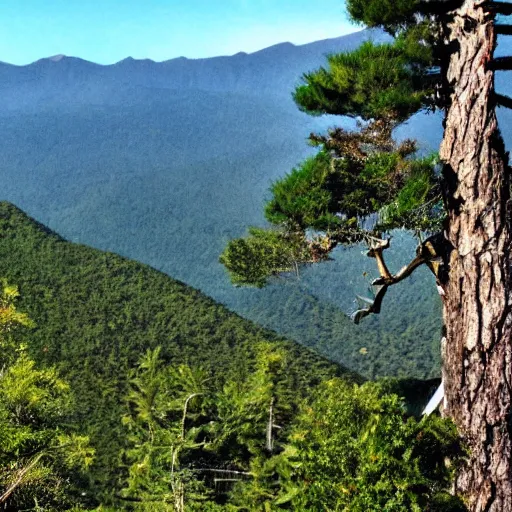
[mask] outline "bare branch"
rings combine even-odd
[[[185,439],[185,429],[186,421],[188,410],[188,405],[191,399],[204,394],[205,393],[191,393],[186,399],[184,404],[182,420],[181,431],[181,439]]]
[[[368,251],[366,256],[371,257],[376,259],[379,273],[382,278],[389,279],[391,278],[391,274],[387,267],[383,257],[383,251],[390,247],[390,240],[389,239],[385,240],[376,240],[371,243],[369,251]]]
[[[362,308],[354,312],[351,316],[351,318],[355,324],[359,324],[362,319],[371,314],[379,314],[383,300],[389,286],[390,285],[384,285],[378,287],[373,303],[366,308]]]
[[[499,106],[507,108],[512,109],[512,99],[508,96],[495,93],[495,97],[496,103]]]
[[[373,301],[364,299],[368,306],[358,310],[351,315],[352,320],[357,324],[365,317],[371,314],[379,314],[383,300],[389,286],[399,283],[408,277],[420,266],[424,264],[431,270],[439,284],[440,278],[440,272],[447,258],[445,253],[449,250],[442,234],[437,234],[430,237],[418,246],[416,252],[416,256],[409,264],[405,266],[397,273],[393,275],[388,269],[384,259],[383,251],[390,246],[390,240],[384,240],[372,241],[367,255],[376,259],[380,277],[376,279],[372,282],[372,286],[376,286],[376,293]]]
[[[386,277],[382,276],[376,279],[371,284],[377,286],[380,285],[392,285],[398,283],[403,280],[410,276],[416,269],[427,261],[423,255],[417,255],[410,263],[402,268],[397,274]]]
[[[498,57],[493,59],[489,64],[489,68],[496,71],[497,70],[511,70],[512,68],[512,57],[508,56],[503,56],[505,57]]]
[[[40,460],[43,457],[44,453],[40,453],[34,457],[30,463],[19,471],[14,481],[8,488],[0,497],[0,504],[4,504],[7,500],[18,487],[24,482],[25,478],[29,473],[37,464]]]

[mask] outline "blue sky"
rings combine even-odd
[[[104,64],[116,62],[128,56],[136,58],[151,58],[158,61],[181,56],[193,58],[232,54],[241,51],[252,52],[279,42],[289,41],[298,44],[342,35],[358,29],[348,22],[342,0],[260,0],[0,0],[0,61],[18,64],[26,64],[40,58],[62,53]]]

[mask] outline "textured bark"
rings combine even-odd
[[[445,413],[453,419],[466,440],[471,451],[469,462],[457,475],[456,490],[465,496],[471,512],[497,512],[512,511],[511,426],[510,422],[512,389],[511,310],[509,255],[510,247],[508,161],[498,129],[494,101],[494,74],[491,63],[496,39],[493,16],[485,13],[478,2],[466,0],[458,10],[448,28],[449,38],[456,49],[451,55],[446,72],[451,95],[445,122],[445,134],[441,149],[441,158],[445,164],[444,176],[448,211],[447,237],[452,246],[448,278],[444,285],[444,317],[446,328],[446,338],[443,344],[443,377],[445,388]]]

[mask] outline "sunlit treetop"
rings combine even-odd
[[[311,114],[328,114],[360,117],[367,120],[379,118],[385,118],[403,121],[428,104],[434,90],[427,72],[432,59],[428,48],[408,43],[404,39],[393,43],[377,45],[371,42],[367,42],[353,52],[330,55],[327,59],[328,66],[303,75],[303,83],[297,87],[293,97],[301,110]]]
[[[346,7],[349,15],[353,22],[370,27],[380,27],[394,35],[408,29],[429,19],[431,20],[437,16],[443,15],[456,8],[462,4],[462,0],[346,0]]]
[[[346,5],[349,15],[353,21],[370,27],[383,26],[390,28],[394,27],[402,27],[410,25],[415,22],[415,15],[419,6],[419,2],[415,0],[347,0]]]
[[[418,111],[425,108],[432,109],[443,104],[437,94],[439,83],[438,67],[442,59],[444,46],[438,22],[439,15],[449,10],[460,0],[422,2],[407,0],[347,0],[347,9],[354,22],[371,27],[380,27],[394,36],[393,41],[385,44],[374,44],[370,40],[354,51],[330,55],[327,59],[327,65],[315,71],[305,73],[294,94],[294,99],[301,110],[314,115],[327,114],[344,115],[371,120],[387,118],[401,123]]]

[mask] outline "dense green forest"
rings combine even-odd
[[[0,241],[0,273],[20,287],[25,300],[31,300],[29,313],[40,322],[46,317],[45,337],[51,338],[54,331],[68,340],[63,346],[48,351],[45,356],[50,363],[54,353],[62,359],[66,358],[74,336],[80,333],[88,339],[92,335],[138,338],[138,347],[144,347],[148,338],[160,344],[158,336],[164,336],[164,326],[159,326],[159,335],[146,332],[144,324],[135,323],[136,331],[127,320],[134,322],[139,318],[151,317],[149,302],[139,295],[142,291],[154,297],[158,296],[154,287],[148,286],[142,274],[137,277],[137,286],[127,280],[124,271],[112,269],[111,258],[118,262],[125,261],[106,253],[95,252],[91,249],[59,241],[56,235],[49,236],[21,213],[12,215],[13,207],[4,202],[2,206],[2,237]],[[378,335],[374,331],[353,325],[349,318],[333,306],[327,307],[313,297],[302,305],[294,307],[293,295],[298,293],[294,284],[274,287],[284,297],[291,293],[292,299],[283,306],[287,317],[297,317],[293,338],[303,345],[309,345],[328,359],[345,362],[347,367],[366,377],[393,375],[405,377],[438,377],[432,370],[433,361],[437,363],[439,355],[436,322],[437,306],[426,317],[422,327],[430,333],[430,344],[419,344],[412,328],[408,328],[409,315],[393,316],[388,329],[395,327],[405,331],[398,345],[396,335]],[[91,303],[86,310],[90,322],[96,325],[91,331],[81,332],[81,323],[86,321],[72,314],[74,301],[81,304],[85,296]],[[91,280],[87,285],[96,290],[92,293],[68,287],[78,286],[70,268]],[[321,330],[326,331],[319,344],[311,344],[308,334]],[[63,314],[59,308],[46,307],[45,301],[69,304],[69,309]],[[54,254],[62,254],[64,248],[71,252],[84,251],[84,256],[77,254],[56,258]],[[161,283],[175,282],[163,274],[153,271]],[[24,294],[26,281],[37,287],[34,293]],[[49,286],[52,281],[59,292],[40,291],[41,287]],[[190,315],[202,322],[210,316],[191,312]],[[122,264],[130,269],[130,274],[136,273],[136,264],[131,262]],[[421,279],[415,289],[421,304]],[[276,323],[282,309],[274,312]],[[102,297],[108,300],[109,307],[105,309]],[[101,285],[95,281],[104,274]],[[40,340],[39,345],[44,348],[46,341]],[[111,272],[115,272],[116,279],[110,279]],[[201,295],[190,288],[184,288],[195,294]],[[188,350],[193,352],[194,348],[187,343]],[[29,280],[35,272],[39,277]],[[63,279],[67,286],[58,285]],[[390,300],[389,309],[396,305]],[[167,339],[173,338],[166,330]],[[94,263],[86,264],[92,258]],[[188,322],[180,322],[181,327]]]
[[[434,416],[420,421],[406,413],[417,412],[437,383],[389,382],[362,384],[364,379],[298,345],[250,323],[195,290],[147,266],[65,240],[5,201],[0,206],[0,274],[6,278],[0,312],[2,354],[0,432],[12,433],[0,442],[0,464],[5,470],[0,489],[16,488],[2,503],[5,510],[65,510],[74,507],[120,510],[324,510],[346,499],[364,508],[370,500],[379,506],[395,502],[407,507],[445,506],[450,499],[445,492],[452,470],[445,466],[444,457],[460,453],[453,428]],[[426,464],[420,463],[433,448],[440,456]],[[346,467],[348,453],[357,464]],[[380,467],[374,465],[375,456],[383,461]],[[408,395],[408,405],[399,397]]]
[[[27,217],[15,207],[7,203],[0,203],[0,275],[18,286],[21,296],[18,305],[38,324],[30,333],[30,353],[37,362],[47,365],[56,364],[64,376],[71,381],[80,405],[75,421],[87,424],[87,431],[99,445],[97,452],[98,477],[103,483],[92,482],[94,486],[110,484],[119,446],[120,419],[125,411],[121,398],[127,391],[128,372],[146,350],[161,347],[160,356],[167,362],[197,366],[219,382],[231,375],[250,371],[254,357],[253,351],[257,342],[270,341],[291,351],[289,377],[296,383],[303,380],[300,390],[326,376],[340,374],[340,368],[298,345],[283,340],[234,314],[200,293],[144,265],[83,246],[69,243]]]
[[[345,316],[356,309],[356,295],[366,296],[374,271],[373,262],[361,255],[362,247],[335,250],[333,260],[301,272],[300,280],[292,279],[261,291],[233,288],[217,258],[229,239],[243,236],[247,226],[263,224],[262,208],[273,180],[277,180],[311,152],[304,141],[311,131],[321,132],[333,124],[352,127],[354,123],[342,117],[310,118],[298,111],[289,96],[301,73],[322,64],[325,53],[353,48],[369,37],[380,40],[386,35],[376,30],[298,47],[282,45],[254,54],[196,61],[181,60],[160,64],[129,60],[119,65],[103,67],[74,58],[19,67],[0,66],[0,173],[2,177],[2,199],[9,200],[67,238],[144,262],[206,293],[244,317],[295,340],[370,377],[385,375],[427,377],[439,376],[440,305],[432,278],[425,272],[389,293],[381,316],[356,329]],[[441,116],[420,113],[397,130],[397,138],[411,137],[417,139],[423,152],[438,146],[441,132]],[[414,252],[415,241],[402,232],[396,232],[388,257],[393,271],[404,265]],[[506,138],[512,133],[511,113],[500,109],[500,125]],[[498,74],[499,89],[506,94],[509,86],[504,73]],[[507,39],[499,43],[498,54],[509,55]],[[364,358],[358,351],[368,349]],[[347,340],[354,344],[348,351]]]

